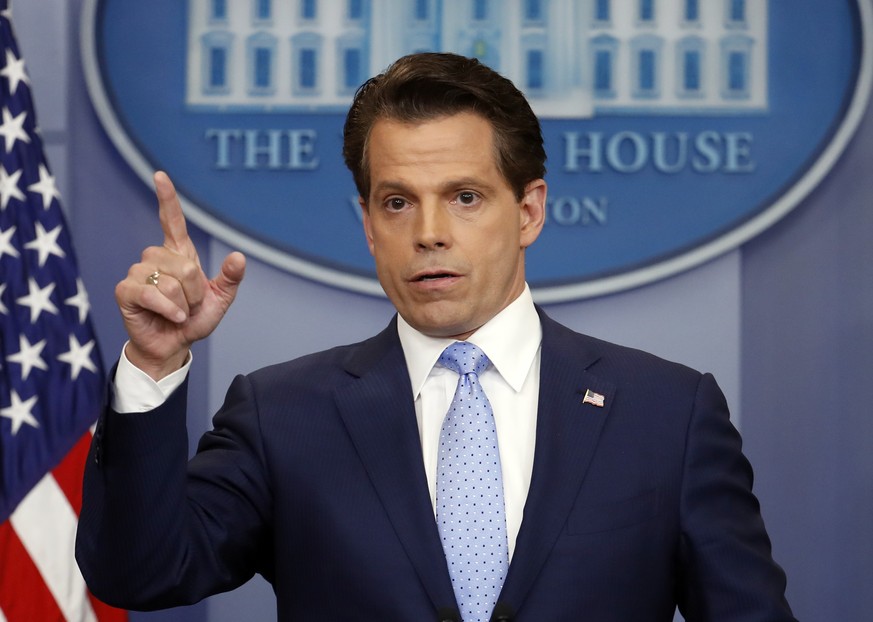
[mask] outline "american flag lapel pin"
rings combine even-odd
[[[584,397],[582,401],[583,404],[590,404],[596,407],[600,408],[604,408],[604,402],[605,398],[602,394],[595,392],[590,389],[586,389]]]

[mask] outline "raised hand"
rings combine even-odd
[[[201,267],[197,251],[188,235],[185,218],[173,184],[164,172],[156,172],[154,181],[164,239],[163,245],[150,247],[143,251],[141,261],[130,268],[126,278],[116,286],[115,295],[130,340],[125,352],[130,362],[157,380],[180,368],[187,358],[191,344],[209,335],[217,326],[233,301],[245,272],[245,257],[239,252],[230,253],[225,259],[217,276],[210,281]]]

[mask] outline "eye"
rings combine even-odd
[[[477,193],[470,191],[462,191],[456,196],[455,202],[461,205],[466,206],[471,206],[475,205],[480,201],[480,197]]]
[[[399,211],[403,209],[408,205],[408,201],[404,198],[394,196],[396,197],[391,197],[386,200],[385,203],[386,208],[390,211]]]

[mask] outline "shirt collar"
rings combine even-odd
[[[542,336],[542,327],[527,283],[522,294],[467,339],[482,349],[491,361],[494,367],[515,391],[520,391],[539,348]],[[398,333],[404,353],[414,398],[417,399],[426,380],[442,352],[454,339],[429,337],[410,326],[402,317],[398,316]]]

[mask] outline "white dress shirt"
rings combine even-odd
[[[466,340],[481,348],[493,365],[480,376],[481,384],[492,406],[497,433],[503,480],[509,554],[512,558],[530,484],[534,456],[539,385],[540,351],[542,331],[529,288],[525,287],[525,292]],[[458,379],[457,373],[437,364],[437,360],[444,349],[456,340],[429,337],[417,331],[402,319],[398,317],[398,330],[408,369],[414,398],[426,474],[432,503],[435,509],[437,458],[441,426],[453,398]]]
[[[528,286],[521,295],[467,339],[484,351],[493,364],[479,378],[492,406],[497,431],[503,479],[509,555],[513,554],[531,478],[535,445],[540,363],[541,326]],[[435,509],[436,470],[441,425],[453,398],[459,374],[436,364],[443,349],[456,340],[429,337],[419,332],[398,316],[398,333],[404,352],[413,394],[426,474],[432,503]],[[123,350],[115,373],[112,406],[116,412],[145,412],[161,405],[186,377],[192,361],[191,355],[183,368],[157,382],[130,363]]]

